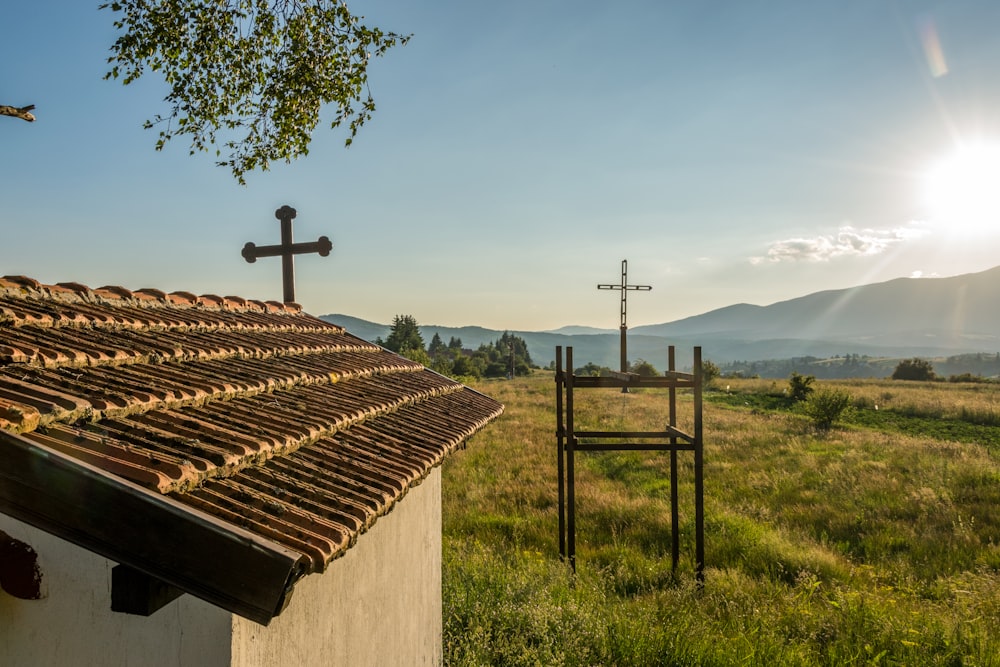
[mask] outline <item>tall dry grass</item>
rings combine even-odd
[[[578,575],[572,577],[557,556],[554,383],[551,375],[484,383],[476,387],[506,403],[507,413],[446,463],[444,478],[446,662],[456,665],[731,665],[826,665],[861,664],[1000,665],[1000,573],[1000,465],[993,447],[854,424],[820,433],[793,410],[759,408],[751,393],[781,392],[781,382],[742,380],[725,395],[725,379],[705,406],[706,472],[706,584],[700,591],[694,584],[691,460],[682,453],[680,527],[683,540],[680,572],[670,572],[668,455],[654,452],[586,454],[577,459]],[[880,411],[910,404],[925,417],[934,405],[946,415],[961,415],[961,408],[985,410],[997,395],[978,386],[856,382],[844,385],[860,408],[879,399]],[[663,392],[621,393],[591,389],[592,397],[578,397],[578,428],[647,430],[664,421]],[[682,427],[690,417],[690,395],[680,395]]]

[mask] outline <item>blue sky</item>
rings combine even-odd
[[[6,6],[0,29],[0,104],[36,104],[37,123],[0,117],[0,275],[24,274],[48,283],[64,281],[281,299],[279,260],[246,264],[239,254],[244,242],[277,243],[279,229],[272,213],[284,203],[297,208],[296,241],[332,238],[332,256],[297,258],[297,299],[312,314],[340,312],[380,322],[408,313],[424,324],[539,330],[574,324],[616,328],[619,299],[595,285],[619,281],[621,259],[629,259],[629,281],[654,287],[629,299],[629,326],[670,321],[740,302],[763,305],[817,291],[909,276],[948,276],[1000,265],[1000,186],[1000,150],[1000,4],[992,0],[846,0],[547,2],[355,0],[350,8],[382,27],[415,36],[371,65],[369,83],[379,109],[348,150],[342,132],[319,128],[307,158],[250,175],[242,187],[207,154],[191,155],[179,140],[158,154],[142,121],[164,111],[162,84],[152,77],[127,87],[102,79],[114,33],[111,16],[94,2],[42,0]],[[981,159],[933,169],[962,147]],[[980,191],[955,192],[974,180]]]

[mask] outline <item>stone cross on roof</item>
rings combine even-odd
[[[292,222],[297,213],[295,209],[286,205],[278,209],[275,213],[275,217],[281,221],[281,245],[262,246],[258,247],[252,242],[246,243],[241,253],[248,263],[252,263],[261,257],[282,256],[283,300],[286,304],[295,302],[294,287],[294,273],[293,254],[317,253],[321,256],[328,256],[332,248],[332,243],[327,236],[322,236],[315,242],[293,243]]]

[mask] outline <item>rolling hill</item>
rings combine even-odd
[[[1000,266],[986,271],[945,278],[901,279],[838,290],[823,291],[765,306],[737,304],[668,323],[635,327],[629,330],[628,349],[630,360],[646,359],[662,370],[666,365],[667,345],[676,345],[679,367],[690,366],[692,346],[702,345],[704,357],[721,364],[737,360],[785,359],[803,356],[827,357],[846,354],[899,358],[912,356],[935,357],[974,352],[1000,351]],[[555,359],[555,346],[574,347],[574,366],[591,363],[618,368],[620,333],[584,327],[567,326],[550,332],[511,331],[525,340],[534,363],[545,366]],[[456,327],[421,325],[421,331],[426,343],[437,333],[447,343],[453,336],[461,339],[466,349],[497,340],[503,332],[474,326]],[[333,314],[322,317],[367,340],[388,336],[389,324],[378,324],[345,315]]]
[[[670,323],[635,327],[633,332],[664,337],[690,336],[760,341],[779,339],[820,340],[895,348],[900,346],[952,350],[995,350],[1000,340],[1000,266],[983,272],[944,278],[900,279],[845,289],[819,292],[766,306],[739,304]]]

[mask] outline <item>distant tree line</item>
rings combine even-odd
[[[967,382],[979,382],[996,381],[1000,376],[1000,353],[968,353],[934,361],[917,357],[906,359],[874,358],[867,355],[849,354],[826,359],[808,356],[782,360],[736,361],[725,364],[719,369],[723,377],[755,377],[772,378],[787,377],[808,372],[810,376],[823,379],[870,378],[887,378],[901,380]]]
[[[982,381],[1000,377],[1000,353],[969,353],[936,360],[885,358],[852,353],[824,359],[812,356],[795,357],[781,360],[735,361],[723,364],[719,369],[724,377],[749,377],[776,378],[788,377],[793,373],[807,373],[821,379],[838,379],[855,378],[934,379],[954,381]],[[930,365],[930,375],[924,365]]]
[[[528,375],[535,366],[529,354],[526,341],[506,330],[497,341],[482,344],[475,350],[464,348],[460,338],[452,336],[446,345],[437,332],[426,347],[416,319],[410,315],[398,315],[394,318],[387,339],[376,338],[375,343],[424,365],[439,373],[453,377],[491,378]]]
[[[634,373],[643,376],[649,377],[661,375],[660,373],[652,363],[640,358],[633,362],[629,361],[627,365],[627,372]],[[574,370],[574,374],[580,376],[592,376],[596,377],[608,375],[613,371],[610,367],[599,365],[593,362],[589,362],[583,366],[579,367]]]
[[[939,372],[949,378],[961,376],[979,376],[989,378],[1000,378],[1000,352],[997,353],[972,353],[950,356],[944,360],[936,363]]]
[[[794,357],[788,359],[747,361],[735,361],[723,364],[720,368],[722,376],[737,377],[787,378],[793,373],[808,373],[820,379],[839,379],[863,377],[887,377],[892,371],[893,363],[884,359],[852,353],[825,359],[812,356]]]

